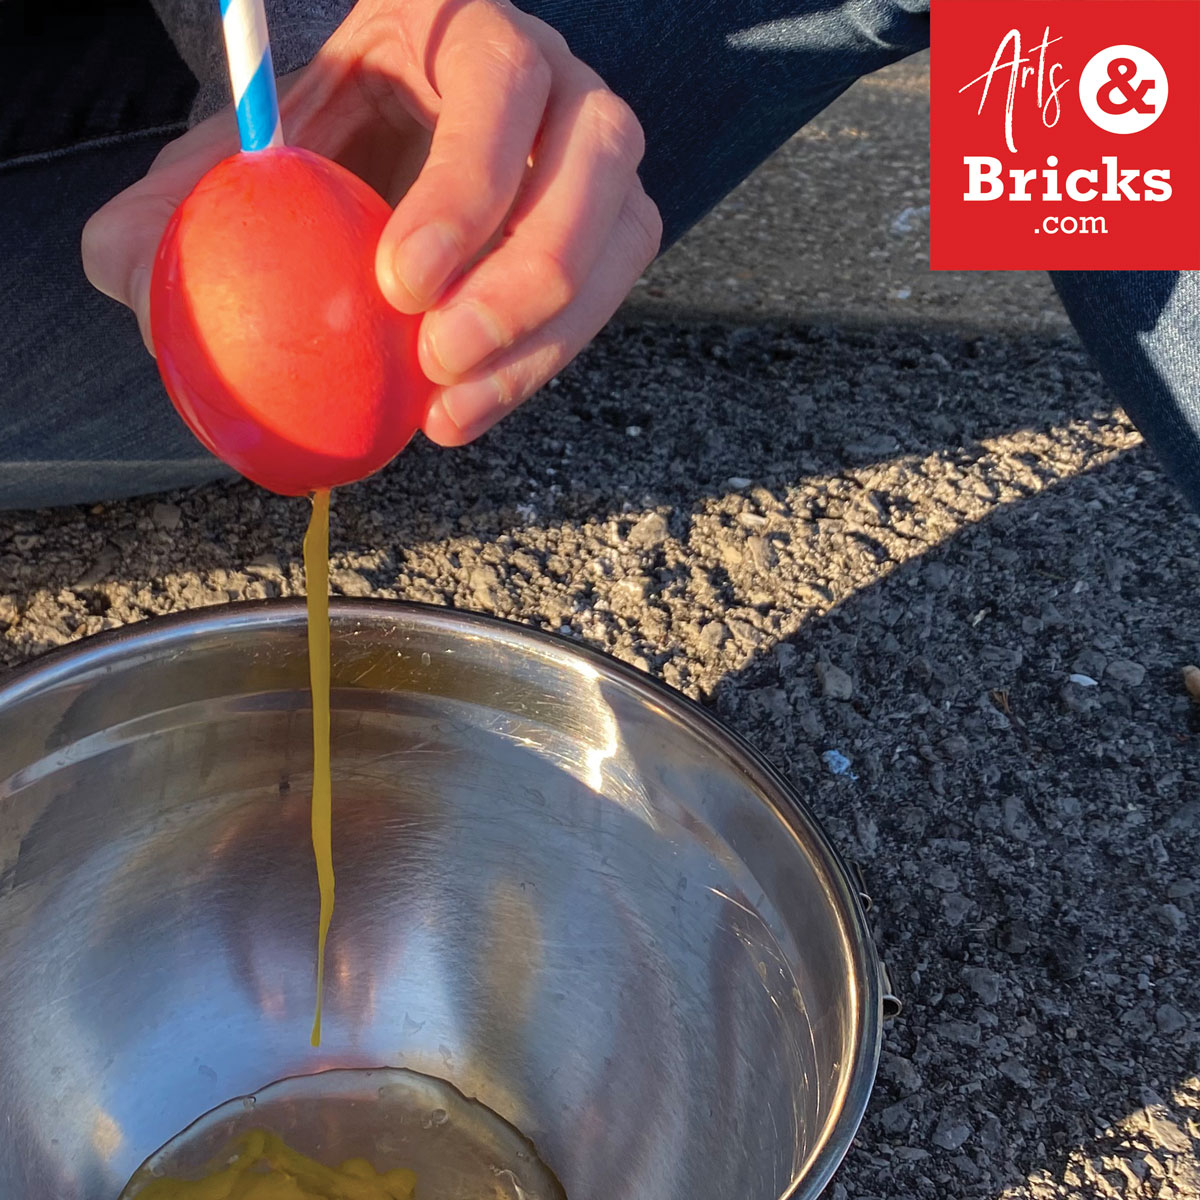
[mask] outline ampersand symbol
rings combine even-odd
[[[1143,97],[1154,88],[1154,80],[1136,83],[1136,64],[1130,58],[1115,58],[1107,65],[1108,79],[1099,89],[1096,95],[1096,102],[1100,109],[1112,115],[1121,115],[1131,111],[1139,113],[1154,113],[1155,105],[1143,102]],[[1119,102],[1111,99],[1114,92],[1124,99]]]

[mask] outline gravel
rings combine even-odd
[[[773,160],[652,271],[625,313],[544,396],[473,447],[452,455],[417,444],[388,473],[336,497],[332,542],[334,591],[461,605],[568,634],[635,664],[710,707],[785,770],[867,882],[877,940],[906,1008],[888,1028],[878,1086],[859,1138],[830,1191],[832,1200],[1111,1197],[1193,1200],[1200,1195],[1200,986],[1195,951],[1200,904],[1200,713],[1181,672],[1200,658],[1200,524],[1170,487],[1080,351],[1040,276],[932,275],[925,270],[924,62],[916,61],[859,86]],[[305,506],[236,483],[88,509],[0,515],[0,663],[13,665],[84,635],[183,608],[299,592]]]

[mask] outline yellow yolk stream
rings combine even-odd
[[[234,1143],[221,1168],[201,1180],[191,1181],[169,1178],[153,1179],[136,1193],[137,1200],[412,1200],[415,1187],[415,1174],[402,1168],[379,1173],[364,1159],[350,1159],[336,1168],[326,1167],[286,1146],[280,1138],[266,1131],[256,1130],[244,1134]]]
[[[329,490],[320,490],[313,494],[313,510],[303,547],[307,598],[307,631],[313,719],[313,776],[311,806],[311,827],[320,896],[315,1017],[311,1037],[313,1047],[320,1046],[321,1034],[326,942],[334,908],[334,875],[332,859],[332,803],[330,729],[330,631],[328,597]],[[307,1195],[311,1193],[281,1192],[262,1193],[262,1200]],[[222,1200],[223,1193],[214,1193],[215,1200]],[[368,1195],[382,1197],[386,1193],[376,1192]],[[248,1194],[259,1200],[259,1192]]]
[[[366,1159],[350,1159],[335,1168],[325,1166],[286,1146],[279,1137],[264,1130],[253,1130],[239,1137],[222,1158],[222,1164],[204,1178],[192,1181],[165,1177],[150,1180],[136,1192],[137,1200],[413,1200],[415,1173],[402,1168],[379,1173]],[[316,1002],[311,1044],[320,1045],[326,942],[334,908],[334,875],[332,861],[332,800],[330,734],[330,684],[331,662],[328,594],[329,490],[318,491],[313,494],[313,511],[304,542],[310,678],[313,716],[313,779],[311,805],[312,838],[320,893]]]

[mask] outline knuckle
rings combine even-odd
[[[501,411],[506,413],[520,404],[524,398],[519,371],[516,366],[509,366],[493,372],[492,378],[496,386],[497,394],[497,406]]]
[[[153,160],[150,169],[151,171],[168,167],[181,159],[186,153],[186,148],[181,148],[179,144],[180,139],[175,139],[160,149]]]
[[[497,36],[476,48],[484,60],[495,68],[508,84],[531,88],[540,87],[550,88],[551,69],[540,48],[533,40],[517,30],[513,30],[506,36]]]
[[[553,85],[553,70],[538,44],[532,39],[515,29],[498,32],[487,37],[459,39],[442,52],[444,65],[458,77],[470,80],[472,88],[490,96],[493,104],[503,108],[515,98],[544,105]]]
[[[564,324],[556,337],[549,339],[526,362],[525,398],[533,396],[568,365],[592,339],[589,330]]]
[[[537,393],[569,360],[571,356],[557,341],[543,346],[497,373],[496,377],[501,390],[502,406],[506,414],[523,404]]]
[[[597,89],[588,93],[583,102],[582,119],[593,135],[599,139],[610,152],[634,166],[641,161],[645,150],[644,133],[640,122],[630,106],[616,94],[606,89]]]
[[[573,58],[566,38],[556,28],[537,21],[537,37],[545,55],[563,61]]]
[[[561,256],[548,249],[543,249],[532,261],[531,277],[544,308],[554,312],[562,311],[578,294],[582,281]]]

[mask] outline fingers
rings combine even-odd
[[[423,367],[440,389],[429,411],[425,432],[443,445],[459,445],[478,436],[565,366],[607,321],[659,247],[662,223],[636,176],[644,139],[635,116],[549,27],[497,0],[412,0],[401,8],[392,0],[359,5],[310,66],[297,74],[281,106],[290,140],[345,159],[387,191],[412,165],[395,161],[396,134],[409,117],[433,129],[424,166],[395,210],[377,247],[376,272],[381,289],[398,310],[425,313],[420,351]],[[147,299],[156,249],[174,210],[207,170],[236,149],[236,126],[227,111],[168,146],[145,179],[110,202],[88,222],[83,239],[84,268],[95,286],[134,308],[149,345]]]
[[[433,3],[429,9],[445,26],[397,36],[392,24],[365,50],[357,43],[368,78],[387,77],[387,94],[435,124],[429,156],[410,192],[400,202],[378,246],[377,278],[388,300],[404,312],[426,312],[420,350],[423,369],[444,391],[430,418],[431,435],[453,444],[470,439],[566,363],[606,321],[657,249],[661,225],[635,174],[645,146],[642,130],[633,112],[576,58],[550,27],[494,0],[464,0],[455,4]]]
[[[573,301],[591,274],[631,193],[638,187],[636,170],[644,149],[643,133],[633,112],[588,69],[577,63],[558,94],[552,94],[545,127],[530,173],[497,247],[475,266],[442,307],[426,316],[422,332],[421,359],[424,370],[436,383],[449,384],[550,321]]]
[[[551,85],[551,69],[538,43],[509,12],[485,0],[471,0],[450,14],[443,31],[430,33],[429,80],[441,100],[429,152],[421,173],[398,207],[380,241],[376,264],[379,286],[398,310],[413,313],[424,311],[488,243],[514,202],[540,127]],[[401,40],[392,37],[364,58],[364,66],[386,70],[400,88],[411,89],[412,63]]]
[[[84,270],[90,282],[99,290],[135,310],[146,347],[153,352],[149,331],[149,285],[158,243],[175,210],[207,170],[236,149],[237,138],[228,113],[223,118],[211,118],[163,149],[146,176],[103,206],[87,222],[82,233],[81,248]]]
[[[437,391],[429,409],[423,430],[430,439],[443,446],[459,446],[474,440],[515,408],[565,366],[598,333],[623,301],[632,283],[654,257],[661,239],[662,228],[658,210],[639,185],[628,197],[602,255],[577,296],[549,322],[490,364],[487,371]]]

